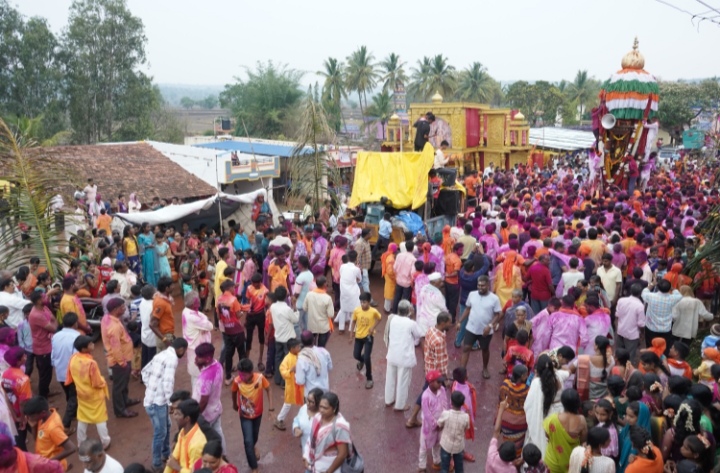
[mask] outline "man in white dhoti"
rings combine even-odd
[[[385,390],[385,403],[387,407],[394,405],[394,410],[405,411],[411,406],[407,403],[408,393],[412,372],[417,363],[415,352],[415,343],[424,335],[417,323],[410,318],[413,310],[412,305],[408,300],[401,300],[398,305],[397,315],[391,314],[386,324],[384,340],[388,348],[387,355],[387,366]]]

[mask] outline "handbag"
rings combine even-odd
[[[364,460],[362,456],[358,453],[355,447],[354,443],[352,443],[352,456],[348,456],[342,464],[340,469],[341,473],[364,473]]]

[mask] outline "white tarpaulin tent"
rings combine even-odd
[[[267,200],[267,191],[264,189],[259,189],[253,192],[244,194],[232,194],[220,193],[214,196],[201,200],[185,204],[167,206],[161,209],[154,211],[134,213],[117,213],[115,216],[127,222],[134,224],[140,224],[146,222],[152,225],[159,225],[177,221],[204,210],[208,210],[214,206],[218,197],[242,204],[250,204],[254,203],[258,195],[263,195]]]

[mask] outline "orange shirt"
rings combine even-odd
[[[133,357],[133,344],[131,339],[121,321],[117,318],[109,314],[103,316],[101,323],[101,331],[103,343],[106,350],[107,362],[109,367],[116,365],[122,366],[131,361]]]
[[[268,274],[270,277],[270,291],[274,291],[277,287],[282,286],[288,289],[288,285],[287,281],[289,274],[289,265],[287,264],[281,267],[275,263],[271,263],[268,268]]]
[[[21,405],[26,401],[32,397],[30,378],[26,375],[22,369],[10,367],[3,373],[0,381],[13,410],[18,417],[22,417],[21,409]]]
[[[163,335],[168,334],[174,334],[175,324],[171,301],[158,295],[153,300],[153,309],[152,316],[158,320],[159,326],[158,325],[159,330]]]
[[[266,296],[269,291],[265,286],[261,284],[259,289],[256,289],[252,284],[247,288],[246,295],[250,304],[250,313],[255,314],[259,313],[264,312],[265,308],[265,300]]]
[[[108,236],[112,234],[111,227],[112,218],[108,214],[103,215],[102,214],[97,217],[96,224],[98,230],[105,230]]]
[[[467,197],[476,197],[476,187],[478,182],[478,178],[472,175],[468,175],[470,176],[465,177],[464,183],[467,193]]]
[[[250,383],[244,383],[238,375],[233,381],[231,389],[237,396],[240,418],[253,419],[260,417],[263,413],[263,390],[269,388],[269,382],[261,373],[253,373],[253,377]]]
[[[446,283],[455,285],[459,283],[459,277],[456,273],[455,276],[450,276],[447,274],[458,271],[462,268],[462,263],[459,257],[456,253],[452,252],[445,256],[445,271],[446,275],[445,279]]]
[[[55,409],[51,408],[49,417],[44,421],[38,421],[35,445],[35,453],[41,456],[49,459],[59,454],[63,451],[62,445],[69,439],[65,432],[61,418]],[[66,460],[61,460],[62,467],[66,472],[68,466]]]

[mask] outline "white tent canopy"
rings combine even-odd
[[[175,205],[168,206],[158,210],[146,212],[132,213],[117,213],[115,216],[125,221],[135,224],[140,224],[146,222],[152,225],[157,225],[174,222],[201,211],[210,209],[215,204],[218,197],[243,204],[250,204],[254,203],[258,195],[263,195],[267,200],[267,191],[263,188],[256,191],[244,194],[233,194],[219,193],[214,196],[201,200],[185,204]]]

